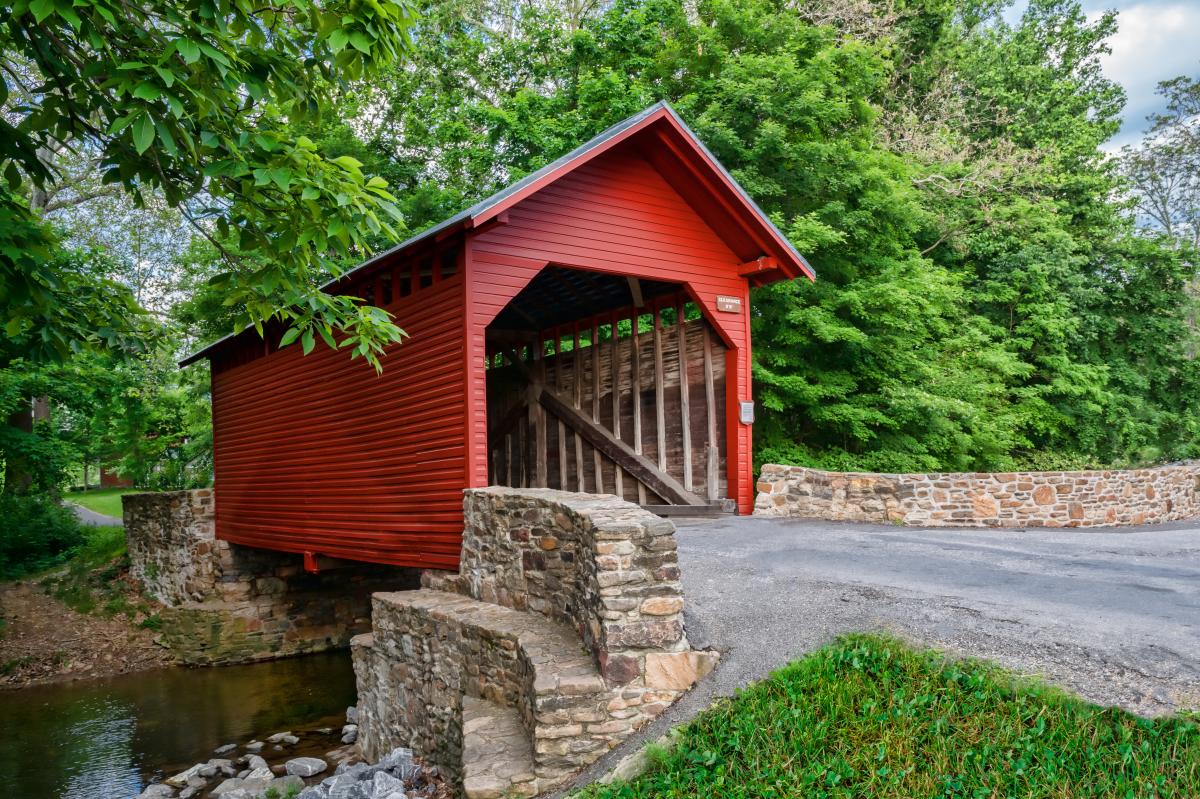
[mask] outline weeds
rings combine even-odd
[[[0,676],[7,676],[18,670],[27,666],[34,662],[33,656],[26,656],[12,659],[0,664]]]

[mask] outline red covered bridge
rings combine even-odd
[[[261,339],[252,330],[220,340],[182,362],[211,359],[217,534],[224,540],[255,547],[407,566],[456,569],[460,550],[463,488],[500,484],[610,493],[665,511],[672,505],[750,511],[753,498],[749,286],[808,275],[810,267],[668,106],[660,102],[501,192],[362,264],[324,289],[359,296],[392,312],[411,338],[390,350],[381,375],[341,352],[323,349],[304,357],[298,346],[278,347],[278,331]]]

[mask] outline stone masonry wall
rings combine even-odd
[[[132,574],[164,608],[161,641],[183,662],[195,665],[246,662],[349,646],[351,637],[370,628],[370,597],[373,592],[415,587],[420,578],[415,570],[362,564],[310,574],[303,571],[301,556],[240,546],[216,539],[212,489],[126,495],[123,499],[125,531]]]
[[[830,472],[800,467],[765,464],[758,482],[755,515],[895,523],[916,526],[1007,527],[1043,527],[1064,528],[1147,524],[1200,517],[1200,462],[1190,461],[1145,469],[1056,472],[889,474]]]
[[[375,595],[372,633],[355,637],[352,645],[359,691],[359,741],[368,757],[405,745],[438,767],[469,797],[529,796],[553,788],[666,709],[715,665],[716,653],[692,650],[682,624],[683,601],[673,524],[613,496],[497,487],[465,491],[463,548],[459,572],[425,572],[422,590]],[[471,778],[470,770],[511,744],[496,740],[482,752],[466,751],[464,741],[464,699],[483,699],[499,712],[515,712],[528,739],[528,765],[508,763],[503,786]],[[488,728],[501,729],[498,716],[473,722],[486,738]]]
[[[613,495],[579,494],[548,489],[516,489],[492,487],[465,491],[463,548],[458,576],[428,571],[423,584],[503,606],[535,612],[573,627],[597,659],[597,665],[606,679],[623,684],[645,672],[644,649],[687,651],[682,618],[683,600],[673,524]]]

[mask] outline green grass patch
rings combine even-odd
[[[126,553],[126,541],[123,526],[92,526],[84,528],[84,540],[71,552],[71,561],[81,563],[85,566],[95,567],[123,557]]]
[[[626,784],[590,786],[581,794],[589,799],[696,797],[776,797],[892,799],[1051,799],[1200,798],[1200,722],[1186,716],[1146,720],[1116,709],[1094,706],[1034,681],[1020,679],[988,663],[950,660],[933,651],[916,651],[900,642],[875,636],[847,636],[713,706],[680,730],[670,751],[657,753],[648,772]]]
[[[71,492],[64,495],[65,500],[78,504],[95,512],[119,518],[123,515],[121,497],[127,494],[138,493],[137,489],[123,488],[113,488]]]
[[[110,617],[120,614],[132,619],[146,610],[127,598],[119,581],[122,574],[128,567],[124,529],[117,526],[84,526],[83,540],[71,550],[63,566],[46,574],[39,582],[45,590],[68,606],[80,613],[96,613]]]

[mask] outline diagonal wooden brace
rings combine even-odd
[[[687,490],[676,480],[627,444],[574,408],[572,403],[561,397],[551,389],[544,387],[537,396],[538,402],[557,418],[563,421],[597,450],[620,466],[629,474],[641,482],[668,502],[675,504],[697,506],[706,505],[707,501]]]

